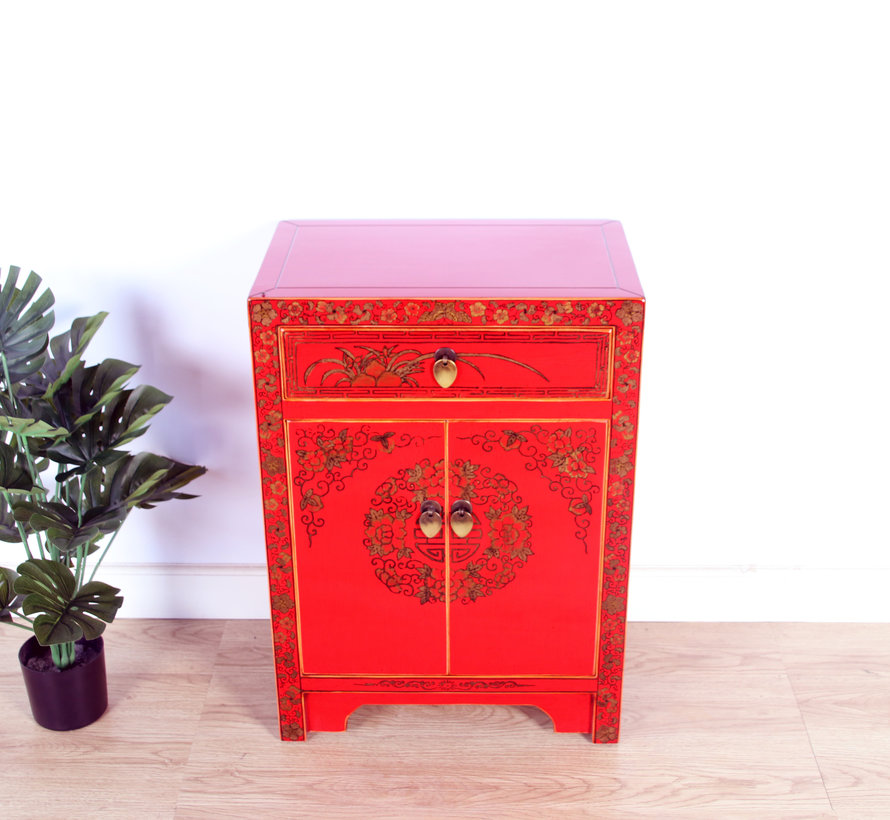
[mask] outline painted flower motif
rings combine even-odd
[[[643,307],[642,303],[636,301],[628,300],[623,302],[621,308],[618,309],[615,314],[626,326],[643,320]]]
[[[639,382],[626,373],[621,373],[616,380],[616,388],[619,392],[624,393],[636,390]]]
[[[409,319],[413,319],[420,313],[421,309],[420,305],[414,302],[410,302],[403,305],[403,310],[405,314]]]
[[[279,411],[271,411],[266,414],[264,421],[259,425],[259,433],[261,437],[268,438],[274,435],[281,427],[281,423],[284,415]]]
[[[605,314],[605,305],[600,302],[592,302],[587,305],[586,311],[589,317],[593,319],[600,319]]]
[[[618,578],[622,578],[626,576],[626,571],[621,561],[616,558],[612,558],[605,562],[604,568],[606,575],[614,576]]]
[[[292,321],[296,321],[303,315],[303,305],[299,302],[293,301],[289,301],[284,304],[286,305],[285,309],[286,317]]]
[[[626,453],[610,460],[610,474],[617,475],[623,477],[625,476],[633,470],[633,463]]]
[[[270,303],[266,302],[255,304],[252,310],[252,318],[254,323],[262,324],[264,326],[268,326],[274,323],[277,318],[277,313]]]
[[[485,315],[486,309],[486,305],[483,303],[478,301],[470,306],[469,311],[471,316],[476,317],[480,317]]]
[[[625,439],[629,439],[633,437],[635,429],[635,426],[629,417],[625,414],[618,414],[613,421],[613,428],[615,432],[621,434]]]
[[[392,308],[386,308],[381,312],[380,317],[380,322],[384,324],[392,324],[397,322],[398,316],[397,312]]]
[[[593,467],[587,463],[586,450],[581,446],[574,444],[571,438],[571,428],[557,429],[549,435],[549,453],[548,457],[551,463],[559,472],[571,477],[582,477],[595,471]]]
[[[502,325],[509,322],[510,318],[509,312],[505,309],[501,308],[496,310],[493,315],[493,321],[497,323]]]
[[[639,341],[640,331],[638,327],[631,327],[622,331],[618,335],[618,343],[620,348],[633,347],[637,346]]]
[[[444,320],[465,323],[471,323],[472,320],[469,314],[465,312],[463,306],[455,302],[449,302],[447,303],[431,303],[430,308],[419,317],[419,321],[424,322],[432,322]]]
[[[613,594],[611,594],[606,596],[603,602],[603,608],[608,614],[613,615],[620,613],[624,610],[624,604],[623,599]]]
[[[505,513],[494,523],[493,530],[495,531],[497,541],[506,546],[512,546],[519,538],[521,532],[520,525],[515,516],[511,513]]]
[[[559,321],[559,317],[549,305],[545,310],[541,318],[541,321],[544,325],[551,326]]]
[[[262,464],[264,472],[270,475],[276,475],[284,472],[286,467],[284,459],[278,456],[266,455]]]
[[[255,361],[259,364],[265,364],[269,362],[271,358],[270,353],[265,348],[259,348],[254,351],[254,357]]]

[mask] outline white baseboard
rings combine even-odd
[[[640,567],[632,569],[630,585],[629,621],[740,621],[890,622],[890,567],[867,568],[721,567]],[[102,580],[120,587],[126,600],[119,617],[134,618],[264,619],[270,616],[266,566],[250,564],[107,564],[103,566]]]

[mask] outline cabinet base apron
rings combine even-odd
[[[569,733],[592,733],[593,697],[590,693],[572,692],[547,693],[491,692],[415,692],[402,691],[368,693],[346,692],[306,692],[304,696],[308,731],[345,731],[350,717],[359,707],[367,705],[412,705],[452,704],[469,705],[479,704],[492,705],[531,706],[540,709],[552,720],[554,731]]]

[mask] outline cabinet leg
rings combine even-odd
[[[306,734],[305,717],[306,713],[305,702],[305,695],[297,686],[288,685],[279,692],[279,722],[280,736],[283,741],[306,741]]]

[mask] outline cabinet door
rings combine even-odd
[[[559,421],[449,422],[448,445],[450,468],[449,505],[461,499],[472,503],[473,529],[463,538],[451,531],[450,672],[457,675],[595,675],[602,562],[605,473],[608,445],[609,421],[565,420]]]
[[[445,532],[428,539],[418,527],[421,502],[430,498],[444,504],[444,426],[441,422],[387,421],[298,421],[287,422],[292,521],[298,594],[301,663],[303,674],[445,674],[446,662],[445,578],[444,574]]]

